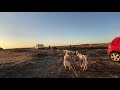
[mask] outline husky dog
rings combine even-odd
[[[87,71],[88,65],[87,56],[80,53],[81,52],[76,51],[76,54],[79,59],[80,63],[80,66],[81,70],[85,71],[86,69]]]
[[[64,53],[65,53],[64,58],[63,64],[66,70],[66,68],[67,68],[68,66],[70,71],[72,66],[71,67],[72,56],[71,58],[72,51],[65,50]]]
[[[75,52],[66,50],[63,52],[65,53],[64,58],[63,64],[66,70],[68,66],[69,70],[71,70],[71,68],[74,73],[75,73],[76,77],[78,77],[77,74],[77,73],[73,64],[74,60]]]

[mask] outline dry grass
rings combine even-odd
[[[64,54],[63,54],[62,50],[56,51],[58,50],[43,50],[25,49],[16,49],[12,50],[4,50],[0,51],[0,78],[76,78],[73,72],[64,69],[63,62],[63,58]],[[82,49],[84,48],[80,49],[81,48],[77,49],[82,53],[87,55],[89,57],[88,60],[89,63],[88,70],[83,72],[77,71],[79,78],[119,78],[120,76],[120,63],[111,61],[108,58],[107,53],[107,49],[100,49],[102,48],[94,49]]]

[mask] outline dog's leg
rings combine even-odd
[[[84,69],[84,71],[87,70],[87,66],[85,64]]]
[[[81,71],[81,66],[79,66],[79,70]]]
[[[87,70],[87,66],[85,66],[85,70]]]
[[[73,67],[71,65],[71,68],[78,79],[78,76],[76,70],[74,71]]]
[[[72,66],[74,71],[76,70],[75,67],[74,63],[70,66]]]
[[[66,65],[64,65],[66,71],[67,68]]]
[[[85,69],[85,67],[83,67],[83,72]]]
[[[67,77],[67,73],[66,66],[65,67],[65,77]]]
[[[84,66],[80,65],[80,71],[82,71],[83,67]]]
[[[65,68],[66,71],[67,68],[66,61],[64,60],[63,64]]]
[[[84,60],[81,60],[80,65],[81,69],[79,70],[82,71],[83,70],[83,66]]]
[[[84,66],[84,70],[87,70],[87,61],[86,61]]]
[[[69,69],[71,72],[71,67],[69,65]]]
[[[81,71],[83,71],[83,69],[85,68],[81,67]]]

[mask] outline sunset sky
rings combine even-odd
[[[69,45],[87,43],[104,43],[109,42],[115,37],[120,35],[120,12],[0,12],[0,47],[5,48],[6,48],[32,47],[39,43],[41,44],[41,43],[45,45],[46,46],[51,45]]]

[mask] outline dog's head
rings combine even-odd
[[[64,55],[69,54],[68,50],[63,50],[63,53],[66,54]]]
[[[75,52],[77,56],[79,54],[81,53],[78,51]]]
[[[69,50],[65,50],[63,51],[65,55],[69,55],[71,56],[75,53],[74,52]]]
[[[70,55],[70,51],[68,50],[63,50],[64,56],[69,55]]]
[[[68,51],[68,53],[72,61],[76,61],[77,56],[75,51]]]
[[[76,51],[64,50],[65,55],[69,55],[72,61],[77,61],[78,60],[77,56],[78,57],[76,53]]]
[[[76,54],[74,51],[69,51],[69,55],[70,55],[73,60]]]

